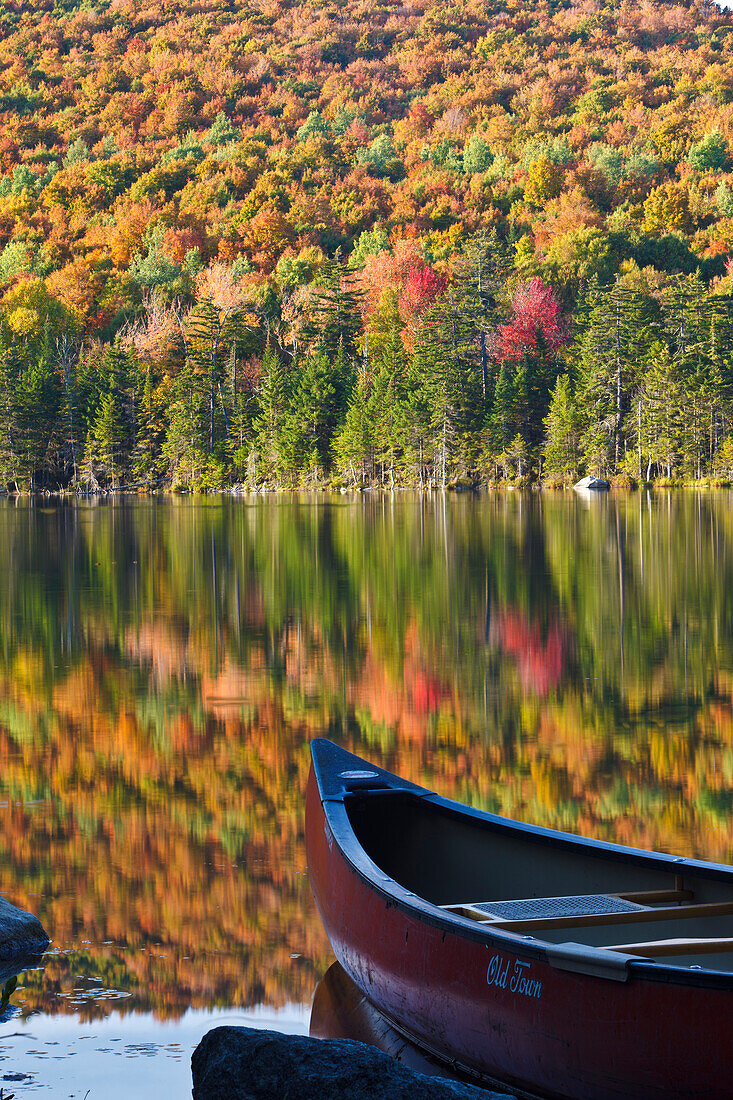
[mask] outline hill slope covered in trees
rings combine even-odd
[[[431,484],[536,476],[563,482],[588,469],[629,478],[729,478],[733,469],[733,334],[730,256],[733,242],[733,16],[709,3],[496,2],[255,0],[250,3],[27,0],[3,7],[0,28],[0,481],[10,487],[265,484]]]

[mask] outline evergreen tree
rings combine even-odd
[[[430,445],[433,453],[434,483],[444,487],[459,465],[469,474],[476,466],[484,413],[480,365],[471,318],[462,310],[460,300],[450,292],[427,313],[422,324],[415,358],[418,385],[422,392],[422,399],[428,411]]]
[[[19,483],[23,478],[20,458],[22,445],[23,427],[17,400],[17,371],[11,346],[0,337],[0,423],[2,427],[0,434],[0,482],[16,490],[21,487]]]
[[[299,467],[309,473],[324,472],[329,468],[332,442],[338,420],[340,397],[343,387],[341,379],[346,371],[345,356],[342,349],[338,350],[336,358],[332,361],[326,346],[320,345],[305,360],[294,401],[294,413],[300,425]]]
[[[59,375],[47,357],[29,360],[16,375],[13,417],[15,424],[16,479],[24,487],[32,491],[43,486],[57,471],[61,440],[57,434],[57,429],[61,419],[62,395]]]
[[[63,478],[64,484],[77,481],[79,459],[81,454],[80,440],[78,435],[79,425],[79,415],[77,385],[77,369],[80,346],[66,331],[56,338],[56,355],[61,374],[63,389],[63,398],[62,419],[64,434],[62,449],[64,468]]]
[[[574,480],[577,475],[580,453],[577,409],[574,401],[570,379],[566,373],[558,377],[551,399],[549,410],[544,422],[546,434],[545,441],[545,474],[563,481]]]
[[[424,323],[420,329],[415,351],[408,363],[406,376],[405,415],[405,435],[406,465],[415,471],[420,488],[424,487],[426,479],[434,481],[435,457],[432,447],[432,381],[437,371],[436,357],[437,353],[435,346],[425,336],[426,328]],[[428,474],[432,465],[433,475]]]
[[[338,258],[325,262],[319,276],[318,286],[310,308],[310,320],[304,331],[305,340],[312,345],[320,345],[332,359],[341,351],[347,361],[353,365],[358,357],[358,346],[362,331],[361,306],[363,292],[355,285],[355,272],[343,266]]]
[[[639,382],[640,365],[651,336],[651,318],[638,293],[628,289],[617,282],[609,287],[601,287],[594,281],[588,289],[576,338],[577,384],[578,404],[584,411],[584,426],[582,446],[588,466],[602,471],[619,465],[626,451],[628,440],[625,434],[627,410],[633,402],[633,393]]]
[[[222,383],[224,379],[223,345],[230,322],[229,314],[223,319],[218,309],[210,299],[204,298],[189,315],[187,339],[188,345],[187,354],[196,371],[205,382],[207,407],[207,433],[206,446],[209,454],[213,455],[217,444],[228,434],[228,412],[222,390]]]
[[[102,395],[99,407],[91,427],[87,443],[87,463],[93,470],[97,481],[100,473],[108,482],[110,488],[114,491],[119,485],[124,468],[126,453],[127,430],[117,396],[113,389]]]
[[[374,442],[374,458],[380,465],[382,482],[385,469],[389,472],[390,484],[394,484],[395,466],[403,457],[405,439],[407,388],[407,360],[399,333],[394,329],[387,339],[375,364],[375,370],[367,410],[370,427]]]
[[[504,359],[501,364],[495,390],[493,407],[489,428],[489,453],[497,455],[504,451],[517,433],[520,420],[521,389],[523,380],[520,367],[519,378],[516,365]]]
[[[495,342],[496,352],[501,361],[516,366],[512,381],[517,433],[523,438],[527,447],[530,462],[538,462],[544,435],[543,420],[548,408],[550,393],[559,372],[558,353],[566,338],[566,329],[559,300],[551,287],[537,277],[517,286],[511,302],[512,315],[508,322],[498,326]],[[506,420],[506,413],[499,409],[499,416]]]
[[[174,487],[197,487],[205,473],[209,439],[208,434],[209,423],[207,401],[209,394],[208,379],[192,356],[187,356],[173,382],[168,427],[162,449],[162,460]]]
[[[336,466],[344,477],[351,477],[354,487],[369,480],[373,476],[374,453],[374,434],[372,421],[368,406],[367,383],[360,377],[353,388],[345,419],[333,442],[333,457]]]
[[[453,282],[456,305],[467,327],[466,338],[477,343],[480,357],[481,383],[483,401],[488,411],[491,404],[491,373],[490,369],[491,347],[490,336],[495,330],[500,318],[499,303],[505,285],[508,268],[507,258],[495,232],[481,232],[468,239],[463,247],[454,273]]]
[[[435,326],[429,323],[423,326],[411,364],[409,404],[414,437],[419,449],[420,481],[422,486],[423,471],[427,465],[430,469],[429,482],[438,487],[446,487],[452,457],[457,441],[456,424],[458,418],[454,400],[452,363],[445,356]]]
[[[137,417],[137,431],[135,447],[133,453],[133,472],[136,479],[150,486],[158,479],[164,470],[163,447],[166,435],[166,405],[164,395],[154,380],[152,368],[150,364],[141,374],[138,381],[138,396],[136,401]]]
[[[652,345],[645,366],[643,384],[639,395],[638,416],[638,446],[641,468],[646,461],[645,479],[649,481],[654,468],[665,477],[672,478],[679,460],[682,431],[682,406],[683,384],[677,361],[665,344],[658,342]]]
[[[269,343],[262,358],[260,387],[258,397],[258,409],[253,422],[255,448],[258,459],[257,468],[260,476],[267,480],[274,476],[278,481],[288,473],[292,473],[295,460],[294,420],[291,407],[291,397],[289,381],[277,351]]]

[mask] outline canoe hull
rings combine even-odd
[[[426,918],[420,911],[396,902],[355,868],[333,835],[313,772],[307,790],[306,825],[309,871],[314,897],[335,954],[345,971],[379,1011],[426,1050],[477,1074],[501,1080],[531,1093],[570,1100],[667,1100],[689,1097],[728,1100],[733,1097],[730,1070],[733,1063],[731,997],[728,991],[634,979],[622,982],[559,969],[514,944],[480,939]],[[328,803],[330,813],[340,809]]]

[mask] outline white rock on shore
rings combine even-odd
[[[574,489],[581,492],[588,491],[595,492],[610,491],[610,483],[606,480],[587,475],[574,485]]]

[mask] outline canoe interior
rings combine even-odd
[[[642,858],[596,845],[588,845],[518,827],[514,823],[467,814],[440,800],[420,798],[411,793],[373,792],[347,796],[345,803],[354,834],[372,861],[396,882],[433,904],[470,917],[470,906],[495,901],[587,895],[618,895],[659,893],[673,899],[648,903],[640,924],[634,913],[602,918],[613,922],[596,925],[582,917],[563,920],[562,926],[528,930],[535,938],[556,943],[574,942],[603,947],[629,945],[628,954],[636,954],[632,946],[680,939],[684,946],[664,945],[655,949],[664,957],[652,959],[661,965],[733,972],[733,872],[670,864],[650,853]],[[713,942],[697,952],[689,940],[726,941],[716,953]],[[698,904],[729,911],[700,914]],[[657,910],[665,910],[664,919],[658,918]],[[513,907],[499,907],[511,913]]]

